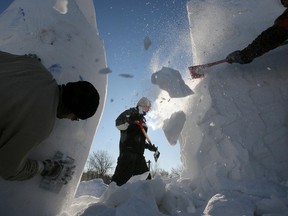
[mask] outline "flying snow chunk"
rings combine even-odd
[[[165,120],[162,128],[166,137],[166,138],[171,145],[176,145],[177,141],[182,130],[185,122],[186,122],[186,116],[184,112],[183,111],[179,111],[172,114],[170,118]]]
[[[161,89],[166,91],[168,92],[170,97],[173,98],[177,98],[184,97],[190,95],[194,93],[185,83],[181,76],[180,72],[171,68],[166,67],[162,67],[162,69],[161,70],[156,72],[151,75],[151,82],[156,85],[158,85]]]
[[[62,14],[66,14],[68,10],[67,8],[68,2],[68,0],[56,0],[55,5],[53,7],[55,10]]]
[[[111,68],[104,68],[98,71],[100,72],[98,73],[103,74],[108,74],[113,72],[109,69]]]
[[[133,78],[134,76],[130,74],[119,74],[119,76],[126,78]]]
[[[147,35],[144,39],[144,49],[147,50],[148,50],[148,49],[151,45],[152,43],[149,37]]]

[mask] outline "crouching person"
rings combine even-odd
[[[93,116],[98,108],[99,102],[99,95],[97,90],[91,83],[84,81],[70,82],[65,85],[58,85],[48,70],[41,64],[41,60],[35,55],[15,55],[3,52],[0,52],[0,99],[1,103],[0,110],[0,176],[7,180],[27,180],[39,173],[43,176],[56,176],[61,170],[61,163],[57,161],[46,160],[38,161],[27,157],[34,147],[38,145],[49,136],[53,129],[54,123],[56,118],[63,119],[69,119],[73,121],[83,120]]]

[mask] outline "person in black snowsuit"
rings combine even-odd
[[[139,125],[141,123],[146,132],[148,130],[145,117],[144,117],[149,110],[151,106],[151,102],[145,96],[138,101],[137,106],[126,110],[120,114],[116,120],[116,126],[120,131],[119,155],[114,175],[112,177],[111,181],[115,181],[118,186],[125,184],[131,177],[135,175],[139,175],[149,171],[144,155],[145,148],[151,151],[157,151],[157,146],[146,143],[146,138]],[[151,179],[150,173],[146,179]]]
[[[256,58],[276,48],[285,42],[288,38],[288,9],[287,9],[274,21],[274,25],[273,25],[264,31],[250,44],[244,49],[235,51],[229,54],[226,58],[228,63],[232,63],[247,64],[251,62]],[[288,4],[288,0],[281,0],[282,5],[286,8],[288,8]]]

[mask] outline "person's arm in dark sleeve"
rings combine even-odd
[[[153,144],[145,143],[145,149],[147,149],[154,152],[157,151],[158,148]]]
[[[127,128],[128,128],[131,123],[132,125],[134,121],[137,120],[137,117],[135,117],[137,113],[138,112],[134,109],[129,109],[125,111],[118,116],[115,122],[116,123],[116,127],[120,130],[127,130]]]
[[[129,110],[127,110],[125,111],[118,116],[115,122],[116,126],[119,130],[127,130],[128,126],[130,125],[129,120],[130,113]]]
[[[286,9],[284,13],[277,18],[274,23],[274,25],[264,31],[250,44],[247,47],[240,51],[236,51],[229,54],[226,58],[228,63],[235,63],[246,64],[251,62],[256,58],[278,47],[279,46],[288,39],[288,9]]]

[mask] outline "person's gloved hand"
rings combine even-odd
[[[232,63],[237,63],[244,64],[243,60],[241,58],[241,53],[238,49],[237,51],[235,51],[229,54],[226,58],[227,62],[231,64]]]
[[[151,145],[150,149],[151,147],[151,151],[155,151],[154,152],[158,150],[158,146],[157,148],[154,144],[152,145]]]
[[[158,148],[159,147],[156,147],[153,143],[152,145],[147,143],[146,148],[151,151],[156,152]]]
[[[141,121],[129,118],[127,122],[128,123],[127,126],[130,130],[140,130],[138,129],[142,127],[142,123]]]

